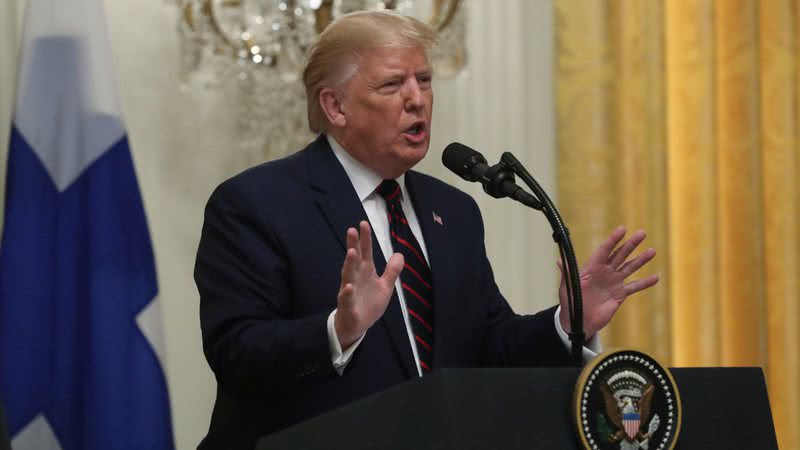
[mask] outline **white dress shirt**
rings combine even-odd
[[[375,191],[383,179],[355,159],[328,134],[327,139],[336,157],[344,169],[353,186],[366,213],[375,237],[386,260],[394,253],[391,242],[385,200]],[[333,365],[340,376],[365,335],[363,335],[346,349],[342,349],[335,331],[334,320],[336,309],[328,317],[327,328]],[[401,205],[409,225],[420,246],[425,258],[429,261],[427,250],[418,220],[404,182],[404,174],[396,180],[401,188]],[[399,301],[418,374],[422,376],[417,347],[407,311],[404,293],[399,277],[395,285],[395,291],[398,295]],[[583,349],[584,360],[592,359],[600,350],[598,338],[593,337]],[[560,307],[555,312],[554,319],[556,330],[563,343],[569,348],[569,338],[562,328],[558,319]]]

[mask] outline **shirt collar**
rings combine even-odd
[[[360,201],[363,202],[371,195],[372,195],[383,180],[383,178],[354,158],[331,136],[326,133],[326,138],[336,157],[344,169],[354,188]],[[401,188],[401,194],[403,198],[408,198],[407,192],[404,181],[405,173],[396,179]]]

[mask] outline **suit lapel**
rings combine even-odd
[[[346,232],[349,227],[358,227],[359,222],[368,219],[355,190],[341,165],[336,158],[323,134],[315,142],[310,150],[309,173],[309,180],[315,200],[322,212],[332,231],[344,249],[346,249]]]
[[[449,218],[441,216],[442,210],[436,210],[446,206],[444,202],[436,197],[439,191],[430,188],[429,182],[416,172],[408,171],[405,178],[406,183],[421,229],[427,250],[433,280],[434,300],[434,347],[433,364],[436,369],[443,360],[448,337],[453,335],[449,330],[450,321],[454,320],[458,305],[454,290],[457,286],[457,276],[456,269],[450,262],[448,257],[451,253],[451,247],[454,243],[447,229]]]
[[[369,220],[356,192],[345,171],[335,156],[324,135],[321,135],[310,149],[309,180],[316,202],[334,234],[341,244],[343,249],[341,263],[343,263],[346,247],[346,232],[349,227],[357,227],[361,220]],[[407,377],[414,377],[418,375],[405,324],[396,291],[392,296],[386,311],[380,321],[388,333],[398,357],[407,373]],[[373,258],[377,274],[383,274],[386,262],[373,232],[372,240]]]

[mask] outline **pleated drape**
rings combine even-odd
[[[634,346],[649,352],[666,364],[678,366],[762,366],[765,370],[781,448],[800,449],[800,379],[798,322],[800,234],[800,186],[798,182],[800,54],[800,0],[742,0],[596,1],[556,0],[557,89],[557,125],[560,203],[579,252],[583,258],[618,224],[648,230],[648,244],[659,252],[651,270],[662,275],[662,282],[650,292],[629,298],[602,338],[607,346]]]

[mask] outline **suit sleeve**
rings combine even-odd
[[[286,254],[273,230],[255,214],[253,208],[259,207],[228,181],[217,189],[207,204],[194,273],[200,296],[200,315],[204,352],[221,388],[232,396],[248,396],[289,383],[298,383],[334,375],[327,334],[326,321],[330,311],[302,318],[292,317],[290,284]]]
[[[479,208],[473,199],[471,202],[478,225],[480,239],[476,241],[479,247],[475,251],[479,258],[478,265],[483,268],[478,272],[483,278],[479,284],[482,288],[483,298],[488,302],[486,323],[480,364],[491,367],[561,367],[574,365],[567,350],[557,332],[553,319],[557,306],[549,308],[532,315],[519,315],[514,312],[499,290],[495,282],[492,269],[487,257],[484,241],[484,228]]]

